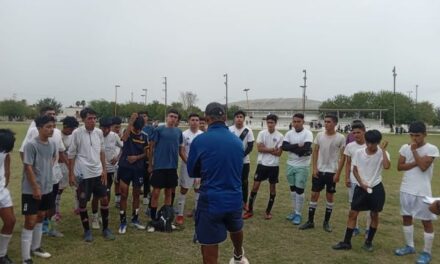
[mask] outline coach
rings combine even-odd
[[[226,119],[224,105],[214,102],[207,105],[205,112],[206,121],[209,127],[207,132],[195,138],[190,149],[187,166],[189,175],[196,178],[201,177],[200,195],[195,218],[195,227],[197,239],[201,245],[201,250],[204,264],[216,264],[218,260],[218,244],[226,239],[228,230],[234,247],[234,258],[231,263],[247,263],[242,249],[243,235],[241,174],[243,163],[244,152],[241,141],[235,135],[230,132],[225,124]]]

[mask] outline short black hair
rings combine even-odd
[[[167,115],[171,113],[175,114],[179,116],[179,112],[175,109],[172,108],[167,111]]]
[[[108,117],[101,117],[99,121],[100,127],[106,127],[108,128],[112,126],[113,124],[112,119]]]
[[[324,116],[324,120],[325,118],[329,118],[333,120],[333,123],[334,121],[337,125],[338,121],[338,117],[336,115],[332,114],[327,114]]]
[[[199,119],[201,121],[206,121],[205,117],[204,116],[200,116]]]
[[[274,114],[270,114],[266,116],[266,120],[273,120],[276,124],[278,120],[278,116]]]
[[[113,116],[115,117],[112,117],[112,125],[121,125],[122,121],[123,120],[119,117],[117,116]]]
[[[304,119],[304,114],[300,113],[295,113],[293,116],[293,118],[297,118]]]
[[[375,144],[379,144],[381,142],[382,138],[382,133],[375,129],[371,130],[368,130],[365,134],[365,139],[366,143]]]
[[[41,108],[40,111],[40,115],[44,115],[46,113],[44,112],[51,111],[55,111],[55,108],[51,106],[45,106]]]
[[[423,122],[419,121],[413,121],[409,126],[409,133],[426,133],[426,126]]]
[[[63,126],[63,127],[68,128],[77,128],[79,125],[79,123],[75,117],[71,116],[67,116],[62,120]]]
[[[238,115],[243,115],[243,117],[246,117],[246,114],[243,110],[239,110],[234,113],[234,118]]]
[[[351,126],[352,131],[354,129],[360,129],[365,131],[365,126],[362,121],[358,120],[356,123],[354,120]]]
[[[16,141],[15,134],[12,130],[8,129],[0,129],[0,152],[3,152],[8,153],[12,151],[14,147],[15,139]]]
[[[83,109],[80,112],[80,116],[82,119],[86,118],[88,114],[93,115],[95,115],[96,117],[97,113],[97,112],[91,108],[89,107],[87,107]]]
[[[192,118],[193,117],[195,117],[199,118],[200,121],[200,117],[199,114],[195,113],[190,113],[188,117],[188,120]]]
[[[55,122],[55,118],[51,116],[42,115],[38,117],[34,120],[37,128],[41,128],[46,124],[50,122]]]
[[[139,111],[138,114],[139,115],[145,115],[149,116],[148,113],[148,111],[144,110],[143,111]]]
[[[144,127],[145,123],[143,117],[139,116],[135,119],[135,120],[133,124],[133,127],[138,130],[142,129]]]

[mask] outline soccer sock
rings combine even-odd
[[[150,216],[152,220],[156,220],[156,217],[157,207],[150,207]]]
[[[80,217],[84,230],[84,231],[88,231],[90,229],[89,224],[89,222],[87,208],[80,208]]]
[[[56,214],[60,214],[60,204],[61,198],[62,190],[60,190],[61,192],[58,192],[56,196],[55,205],[55,212]]]
[[[119,216],[120,214],[120,223],[123,224],[121,223],[126,223],[126,215],[125,211],[121,210]]]
[[[104,230],[108,228],[109,218],[109,208],[107,204],[107,206],[103,206],[101,205],[100,209],[102,220],[102,229]]]
[[[33,234],[33,230],[29,230],[24,228],[22,229],[21,240],[21,250],[22,258],[23,262],[25,260],[31,259],[30,253],[31,251],[32,238]]]
[[[408,226],[403,226],[403,231],[406,244],[407,245],[414,248],[414,238],[413,240],[414,226],[412,225]]]
[[[424,232],[424,249],[423,251],[428,253],[431,254],[431,251],[433,243],[434,237],[434,233],[428,233]]]
[[[180,193],[177,200],[177,209],[176,207],[177,215],[179,216],[183,216],[185,203],[186,197],[186,195]]]
[[[300,194],[297,194],[296,192],[295,207],[295,212],[296,214],[301,215],[302,210],[304,202],[304,193]]]
[[[200,196],[199,192],[196,192],[194,196],[194,210],[198,209],[197,208],[199,197]]]
[[[295,200],[296,196],[296,192],[292,191],[290,192],[291,196],[292,208],[293,208],[292,212],[296,212],[297,208],[296,207],[296,198]]]
[[[133,221],[137,222],[138,220],[138,218],[139,208],[137,208],[133,210],[132,215],[132,221]]]
[[[42,223],[37,223],[34,227],[32,237],[31,249],[34,250],[35,250],[41,247],[42,231]]]
[[[332,212],[334,203],[327,202],[326,205],[325,220],[325,222],[329,222]]]
[[[270,194],[270,196],[266,210],[266,214],[269,214],[271,211],[274,203],[275,197],[277,195],[273,194]]]
[[[309,222],[313,223],[314,221],[314,217],[317,205],[317,202],[312,202],[312,200],[309,204],[309,208],[308,221]]]
[[[0,257],[4,257],[7,253],[8,246],[12,236],[12,234],[0,234]]]
[[[369,229],[368,235],[366,241],[364,242],[369,243],[371,243],[372,242],[374,237],[377,230],[377,228],[374,228],[370,226]]]
[[[253,204],[256,198],[257,194],[257,192],[253,192],[253,190],[250,195],[249,200],[248,206],[249,212],[253,212]]]
[[[347,227],[346,230],[344,238],[344,243],[351,244],[351,239],[353,235],[354,229],[350,228]]]
[[[118,203],[120,202],[120,196],[121,198],[120,193],[115,193],[115,202]]]

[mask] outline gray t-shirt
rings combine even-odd
[[[47,194],[52,192],[53,184],[52,180],[53,178],[53,168],[57,153],[57,148],[55,142],[49,141],[46,143],[42,143],[38,137],[30,140],[24,147],[24,156],[23,163],[32,166],[34,173],[36,177],[36,181],[40,188],[42,194]],[[23,174],[22,185],[22,194],[32,194],[32,187],[28,179],[25,170]]]

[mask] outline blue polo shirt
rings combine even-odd
[[[231,133],[226,125],[221,122],[210,124],[207,132],[196,137],[191,144],[187,165],[188,173],[193,177],[201,177],[201,186],[199,190],[198,210],[207,211],[214,214],[242,210],[242,185],[241,176],[244,152],[242,144],[238,137]]]
[[[164,169],[177,169],[178,163],[179,148],[183,143],[183,138],[182,131],[178,128],[174,127],[158,126],[154,131],[152,137],[149,141],[153,141],[155,145],[154,148],[153,159],[154,161],[153,166],[153,170]]]

